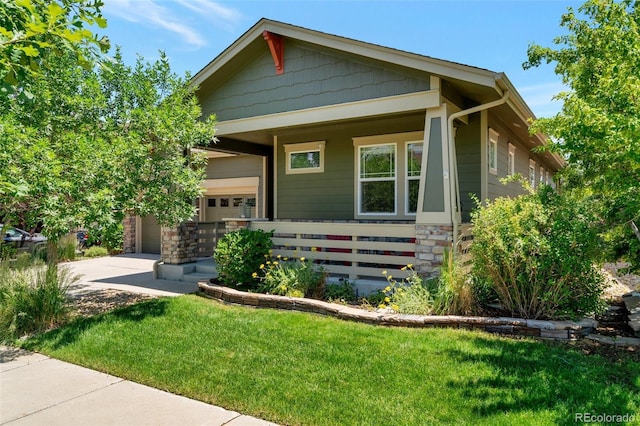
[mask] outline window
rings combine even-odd
[[[208,207],[216,207],[216,198],[209,198],[207,199],[208,205]]]
[[[379,145],[360,146],[358,149],[358,158],[359,162],[358,166],[359,194],[359,214],[396,214],[396,144],[385,144]]]
[[[516,148],[513,144],[509,143],[508,146],[508,159],[507,172],[508,176],[512,176],[515,175],[515,152]]]
[[[316,173],[320,173],[324,172],[324,155],[325,141],[320,141],[316,142],[312,142],[284,145],[286,156],[286,174]]]
[[[539,182],[540,184],[544,184],[545,182],[545,171],[543,167],[541,166],[540,165],[539,172]]]
[[[529,165],[529,182],[532,188],[535,188],[536,184],[536,164],[534,160],[530,160]]]
[[[416,214],[417,208],[419,189],[419,182],[422,162],[423,146],[423,142],[409,142],[406,146],[407,161],[406,188],[405,207],[406,205],[406,214]]]
[[[488,158],[489,172],[497,176],[498,147],[498,143],[499,135],[494,129],[489,129],[489,137],[488,154]]]
[[[355,192],[354,207],[356,219],[369,219],[373,218],[410,220],[415,219],[418,206],[420,179],[422,168],[424,131],[411,132],[360,137],[353,138],[355,163]]]

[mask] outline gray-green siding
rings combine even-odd
[[[214,113],[220,121],[270,114],[356,101],[429,90],[430,86],[429,76],[414,74],[391,65],[365,58],[349,56],[313,45],[285,38],[285,47],[284,74],[276,75],[273,60],[265,41],[263,50],[216,89],[211,92],[201,94],[201,102],[204,115]]]
[[[469,222],[471,213],[475,207],[474,197],[480,200],[481,192],[481,159],[480,146],[481,124],[480,113],[470,115],[468,124],[459,126],[456,132],[456,149],[457,165],[463,222]]]
[[[278,146],[276,171],[277,175],[277,218],[285,219],[353,220],[355,216],[355,150],[352,139],[356,137],[424,130],[424,114],[409,117],[386,119],[380,119],[376,121],[343,125],[327,126],[304,132],[278,136]],[[325,140],[324,173],[285,174],[286,156],[282,145]]]

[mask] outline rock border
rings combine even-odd
[[[524,336],[558,340],[576,340],[585,337],[596,330],[598,323],[593,319],[584,319],[578,322],[570,321],[558,321],[536,320],[506,317],[484,317],[407,315],[368,311],[348,306],[312,299],[244,292],[230,288],[209,283],[201,280],[198,284],[200,289],[205,295],[226,303],[257,307],[299,311],[331,316],[341,319],[377,325],[427,328],[432,327],[442,327],[483,330],[491,333],[507,335]]]

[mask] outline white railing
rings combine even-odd
[[[382,271],[386,271],[395,277],[404,278],[408,272],[400,270],[407,265],[415,263],[415,225],[409,224],[318,222],[252,222],[251,228],[266,231],[274,230],[273,243],[275,256],[294,258],[304,257],[321,265],[331,276],[346,277],[351,280],[364,279],[385,279]]]

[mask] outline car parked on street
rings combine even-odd
[[[3,236],[3,242],[11,245],[17,248],[29,247],[43,244],[47,242],[47,238],[43,235],[39,233],[30,233],[22,229],[9,226],[8,228],[3,225],[0,225],[0,232]]]

